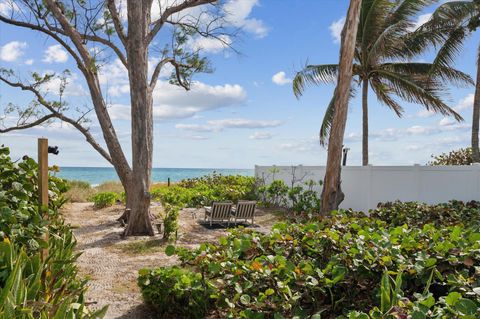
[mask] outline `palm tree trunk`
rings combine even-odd
[[[342,40],[340,52],[340,60],[335,102],[335,107],[328,147],[328,153],[326,171],[322,195],[322,204],[321,213],[325,215],[338,208],[339,204],[343,201],[344,195],[341,189],[341,163],[343,143],[348,110],[348,105],[352,76],[352,71],[356,37],[358,29],[359,19],[362,0],[350,0],[350,5],[348,11],[345,25],[342,34]]]
[[[363,129],[362,136],[362,165],[366,167],[369,163],[368,144],[369,135],[368,120],[368,79],[364,79],[362,84],[362,108],[363,116],[362,131]]]
[[[477,70],[476,87],[473,106],[472,127],[471,148],[472,146],[472,159],[474,163],[480,162],[479,139],[480,103],[480,48],[479,48],[477,64]]]

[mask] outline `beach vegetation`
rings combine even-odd
[[[188,304],[190,313],[208,314],[215,317],[238,318],[410,318],[458,318],[471,319],[480,317],[480,275],[476,266],[480,263],[480,202],[463,203],[457,201],[438,205],[396,202],[383,205],[368,215],[351,211],[337,211],[327,218],[315,216],[300,223],[281,222],[267,234],[257,232],[253,229],[232,229],[228,236],[220,238],[217,243],[204,243],[194,250],[171,246],[166,247],[166,254],[180,257],[182,267],[164,267],[140,270],[138,282],[146,303],[159,306],[161,300],[178,300],[188,295],[205,296],[201,303],[192,302]],[[183,311],[183,304],[177,308],[173,301],[167,311],[174,313]],[[184,286],[184,282],[193,282],[192,287]]]
[[[86,307],[84,294],[87,288],[87,281],[80,278],[75,262],[79,255],[74,251],[76,242],[70,226],[65,225],[58,210],[65,202],[64,193],[68,187],[67,182],[51,174],[49,178],[49,207],[39,207],[37,179],[38,164],[33,160],[26,157],[22,161],[13,162],[10,157],[8,148],[0,147],[0,318],[101,318],[105,314],[106,308],[93,312]]]
[[[119,196],[117,193],[113,192],[101,192],[93,195],[90,199],[94,204],[94,208],[100,209],[112,206],[116,203],[117,200],[119,200]]]
[[[454,165],[471,165],[473,162],[473,153],[472,148],[461,148],[447,153],[443,153],[439,155],[432,155],[432,160],[427,164],[432,166],[447,165],[449,166]]]

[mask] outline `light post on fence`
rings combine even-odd
[[[345,148],[344,146],[343,151],[343,161],[342,165],[345,166],[346,166],[347,160],[348,150],[349,152],[350,148]]]

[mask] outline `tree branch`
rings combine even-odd
[[[1,129],[0,127],[0,133],[5,133],[16,130],[21,130],[31,128],[41,124],[49,120],[50,119],[55,117],[55,115],[53,114],[49,114],[47,115],[42,117],[31,123],[15,126],[4,128],[6,129]]]
[[[218,0],[184,0],[181,4],[174,6],[169,7],[165,9],[165,10],[161,15],[159,19],[152,23],[153,27],[151,31],[147,34],[146,43],[149,44],[160,30],[169,17],[174,14],[186,9],[196,7],[204,4],[213,3]]]
[[[88,129],[82,126],[79,122],[72,119],[57,111],[51,104],[47,102],[37,89],[36,89],[31,85],[26,85],[22,83],[18,82],[14,82],[10,81],[2,76],[0,76],[0,80],[12,87],[20,88],[21,90],[28,91],[32,92],[36,97],[37,101],[49,111],[52,113],[48,116],[57,118],[65,122],[70,124],[76,128],[85,137],[87,142],[105,158],[108,162],[112,163],[112,160],[109,154],[98,144],[90,133]],[[44,120],[35,124],[40,124],[46,120]],[[32,125],[28,127],[35,126]]]
[[[48,35],[54,39],[66,49],[74,59],[76,61],[79,68],[82,72],[87,71],[83,62],[74,50],[62,39],[56,34],[50,30],[44,28],[38,25],[30,23],[14,20],[0,15],[0,21],[8,24],[39,31],[43,33]]]
[[[111,14],[114,26],[115,29],[121,41],[125,48],[127,48],[127,45],[128,39],[126,35],[122,24],[120,19],[119,14],[115,5],[115,0],[108,0],[107,6]]]

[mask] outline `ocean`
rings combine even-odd
[[[166,182],[169,177],[172,182],[178,181],[183,179],[199,177],[210,174],[215,172],[224,175],[237,175],[254,176],[254,169],[225,169],[203,168],[153,168],[152,173],[152,182]],[[57,176],[71,180],[80,180],[88,182],[92,185],[97,185],[109,181],[119,181],[115,171],[113,168],[105,167],[61,167]]]

